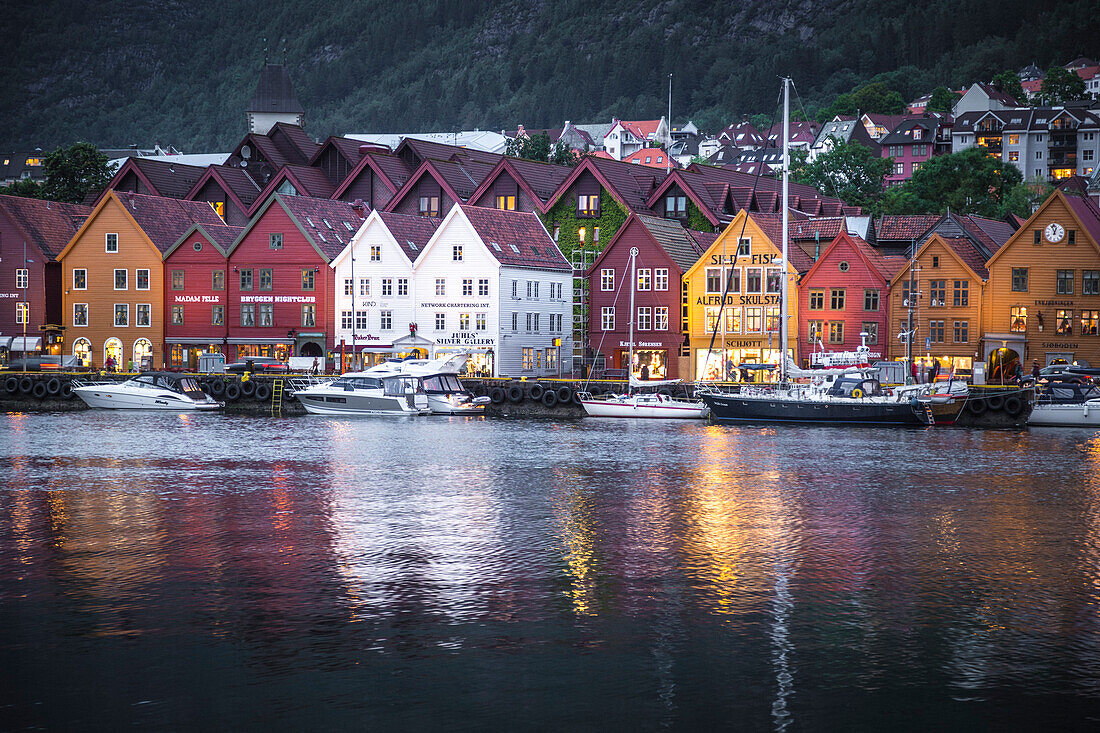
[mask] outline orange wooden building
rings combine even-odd
[[[125,367],[132,360],[136,368],[160,368],[164,362],[164,311],[163,254],[195,223],[222,225],[222,221],[207,202],[192,202],[124,192],[107,191],[81,227],[58,256],[62,266],[63,316],[69,349],[85,365],[104,367],[109,357],[114,365]]]

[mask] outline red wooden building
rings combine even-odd
[[[164,254],[164,286],[165,360],[169,366],[196,369],[201,352],[220,352],[229,357],[228,339],[229,335],[227,252],[243,231],[243,227],[194,224]]]
[[[362,213],[347,202],[274,193],[259,209],[228,251],[227,282],[228,360],[239,360],[252,356],[302,356],[325,357],[333,347],[334,317],[334,274],[327,264],[342,251],[362,222]]]
[[[590,300],[588,340],[593,355],[602,354],[608,368],[627,369],[630,348],[630,332],[633,319],[634,347],[633,373],[640,378],[672,379],[690,376],[685,356],[681,362],[681,347],[685,341],[682,320],[682,276],[715,240],[716,234],[685,229],[677,221],[632,213],[588,271]],[[639,250],[632,272],[630,250],[635,247]],[[634,292],[634,312],[630,310],[632,288]]]
[[[889,342],[888,324],[889,320],[888,300],[890,279],[908,264],[905,257],[884,256],[860,237],[841,231],[801,278],[798,287],[799,338],[804,346],[799,348],[803,355],[813,354],[814,350],[841,351],[853,350],[861,343],[860,332],[869,333],[867,342],[872,352],[885,356]]]

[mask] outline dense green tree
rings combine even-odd
[[[873,82],[841,95],[829,105],[821,109],[818,114],[818,120],[827,121],[838,115],[853,115],[859,113],[900,114],[907,108],[901,94],[888,88],[883,82]]]
[[[506,143],[505,154],[511,157],[515,157],[542,162],[547,162],[559,165],[575,166],[579,163],[580,157],[575,151],[562,141],[552,143],[547,133],[539,133],[534,135],[511,139]]]
[[[826,195],[835,196],[849,204],[872,209],[882,194],[884,178],[892,166],[892,159],[876,157],[870,149],[858,144],[838,142],[830,150],[821,155],[812,163],[806,163],[805,151],[800,150],[792,155],[792,175],[796,181],[813,186]]]
[[[927,106],[927,111],[934,112],[951,113],[952,109],[960,97],[949,90],[947,87],[939,86],[933,92],[930,100]]]
[[[1030,210],[1020,210],[1021,200],[1014,190],[1022,186],[1022,175],[1017,167],[986,155],[982,148],[975,147],[960,152],[934,157],[922,166],[902,188],[897,197],[908,208],[917,210],[890,213],[942,213],[949,209],[963,213],[971,213],[994,218],[1003,218],[1009,211],[1023,215],[1030,214]]]
[[[1070,101],[1086,99],[1086,88],[1084,80],[1074,72],[1059,66],[1053,66],[1047,72],[1046,76],[1043,80],[1037,99],[1041,105],[1055,105]]]
[[[29,179],[20,179],[5,187],[0,187],[0,195],[6,195],[39,199],[46,198],[45,193],[44,186]]]
[[[43,166],[46,177],[43,187],[45,198],[73,203],[80,203],[90,191],[103,189],[111,179],[111,172],[108,166],[108,158],[90,143],[79,142],[66,149],[59,148],[45,156]]]
[[[1011,71],[1004,71],[994,76],[991,82],[992,86],[998,90],[1013,97],[1022,105],[1027,105],[1029,101],[1027,95],[1023,89],[1019,76],[1015,73]]]

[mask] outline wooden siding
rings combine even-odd
[[[105,361],[104,346],[109,338],[118,338],[123,344],[123,363],[134,357],[134,344],[143,337],[152,343],[152,365],[160,366],[164,364],[163,275],[161,255],[115,197],[110,196],[92,220],[86,224],[62,260],[62,286],[65,293],[63,311],[66,334],[65,352],[71,354],[77,338],[90,340],[93,366],[102,367]],[[88,327],[76,327],[73,322],[73,307],[75,303],[88,303]],[[129,326],[114,326],[114,305],[129,304]],[[136,327],[137,304],[150,304],[150,327]],[[73,290],[73,273],[75,269],[87,269],[87,290]],[[127,269],[127,289],[114,290],[114,269]],[[149,290],[136,290],[138,269],[148,269],[150,273]],[[118,253],[106,253],[105,248],[106,233],[118,233]]]
[[[4,215],[0,213],[0,333],[5,337],[22,335],[24,326],[16,321],[16,306],[26,298],[29,305],[29,318],[26,328],[27,336],[41,336],[38,326],[47,322],[48,311],[60,311],[57,307],[50,308],[47,303],[46,270],[47,259],[32,241],[27,241],[24,255],[24,235]],[[28,289],[17,288],[16,270],[26,267],[28,271]],[[52,297],[56,300],[60,292],[52,292]]]
[[[1028,313],[1026,332],[1012,335],[1026,338],[1021,356],[1028,364],[1035,358],[1042,364],[1055,355],[1072,354],[1074,359],[1085,360],[1095,366],[1100,365],[1100,336],[1081,334],[1081,311],[1100,311],[1100,295],[1082,295],[1082,271],[1100,269],[1100,250],[1085,228],[1077,224],[1060,194],[1056,194],[1011,238],[989,264],[989,278],[984,304],[983,333],[988,334],[1011,334],[1010,313],[1014,306],[1026,306]],[[1058,294],[1056,285],[1058,270],[1073,270],[1073,294]],[[1056,314],[1057,310],[1072,310],[1071,335],[1056,334]],[[1028,291],[1012,292],[1012,268],[1028,268]],[[1050,243],[1043,236],[1043,231],[1050,223],[1059,223],[1067,232],[1060,243]],[[1003,339],[993,336],[983,344],[983,358],[992,349],[999,348]],[[1076,244],[1068,244],[1069,230],[1075,230]],[[1033,244],[1036,230],[1040,237],[1040,245]],[[1043,331],[1039,331],[1039,313],[1044,321]]]
[[[169,347],[179,339],[205,339],[211,344],[221,344],[228,335],[229,314],[227,301],[228,273],[227,261],[223,254],[201,234],[194,232],[164,260],[164,306],[165,340]],[[213,309],[214,305],[220,305],[227,312],[222,326],[213,326]],[[226,275],[226,287],[221,290],[213,290],[213,274],[217,270]],[[173,307],[183,307],[183,324],[173,324],[171,316]],[[173,290],[173,274],[176,270],[183,273],[183,290]],[[195,251],[194,244],[200,244],[201,250]]]
[[[190,200],[224,203],[225,209],[223,219],[225,223],[234,226],[243,226],[247,224],[249,219],[248,212],[241,209],[216,180],[210,179]]]

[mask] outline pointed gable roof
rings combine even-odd
[[[651,213],[646,203],[653,191],[668,175],[659,169],[644,167],[591,155],[585,157],[562,184],[552,198],[547,202],[545,211],[549,211],[577,180],[586,171],[595,177],[608,192],[629,211],[642,214]]]
[[[373,172],[386,187],[393,193],[399,191],[411,177],[413,173],[408,167],[404,160],[392,154],[372,151],[363,156],[344,180],[332,194],[332,198],[339,198],[345,195],[348,189],[363,175]]]
[[[510,211],[458,204],[459,208],[473,227],[490,253],[504,266],[562,271],[571,271],[571,266],[548,233],[537,215],[533,213]]]
[[[182,199],[205,172],[205,167],[181,164],[174,161],[136,157],[128,157],[108,184],[105,190],[113,190],[128,174],[132,173],[157,195],[172,198]]]
[[[300,231],[326,261],[330,261],[342,251],[362,224],[362,220],[351,203],[337,200],[280,194],[274,194],[264,208],[276,200],[294,220]],[[254,222],[261,215],[262,211],[254,217]]]
[[[473,148],[467,148],[408,137],[403,139],[394,151],[394,155],[412,158],[416,167],[428,159],[463,161],[468,160],[493,167],[503,155]]]
[[[304,115],[304,109],[297,98],[290,80],[289,74],[285,65],[271,64],[266,64],[261,71],[257,86],[247,111],[270,113],[290,113]]]
[[[426,248],[428,242],[441,224],[441,219],[437,218],[378,211],[377,215],[390,233],[410,262],[414,262],[422,251]]]
[[[653,241],[665,251],[682,272],[689,270],[702,255],[718,235],[714,233],[693,232],[681,226],[677,221],[639,214],[631,214],[649,234]],[[696,238],[691,234],[702,235]]]
[[[907,258],[894,256],[884,256],[873,247],[860,237],[841,231],[832,239],[821,254],[806,273],[805,277],[809,279],[820,270],[823,264],[836,248],[847,246],[858,255],[871,271],[879,276],[883,283],[889,283],[898,272],[905,268],[908,262]]]
[[[757,226],[768,238],[777,249],[782,251],[782,213],[774,213],[750,212],[749,216]],[[813,266],[814,262],[812,258],[798,246],[788,243],[788,256],[791,263],[799,273],[805,273]],[[788,232],[795,221],[788,220]]]
[[[948,253],[952,256],[978,279],[984,281],[988,280],[989,275],[985,258],[978,246],[969,237],[945,237],[938,233],[932,233],[922,244],[915,254],[914,260],[920,259],[927,250],[935,243],[941,243]],[[903,267],[891,278],[891,284],[901,279],[907,273],[907,268]]]
[[[468,200],[472,202],[478,200],[489,191],[501,176],[509,176],[522,189],[527,193],[539,210],[543,210],[545,204],[555,193],[572,172],[570,167],[517,158],[504,157],[497,164],[484,178],[479,186],[470,196]]]
[[[206,185],[212,180],[220,186],[241,210],[247,214],[259,196],[260,190],[256,183],[241,168],[222,165],[212,165],[207,167],[206,171],[187,193],[183,198],[192,201]]]
[[[313,158],[320,147],[304,130],[301,126],[281,121],[275,123],[266,135],[272,142],[287,158],[291,163],[304,165]]]
[[[80,228],[92,210],[90,206],[18,197],[0,194],[0,211],[46,258],[55,259]]]
[[[307,166],[285,165],[274,175],[257,198],[257,201],[265,201],[285,182],[289,181],[298,193],[297,195],[315,198],[327,198],[331,197],[335,189],[332,183],[321,170]]]
[[[240,235],[244,228],[230,225],[216,225],[197,223],[190,227],[168,248],[163,253],[163,258],[167,258],[178,248],[195,235],[201,236],[209,242],[223,257],[227,255],[232,245]]]
[[[922,237],[941,219],[941,215],[883,215],[876,224],[876,240],[885,240],[902,241],[917,240]]]

